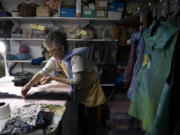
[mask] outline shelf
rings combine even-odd
[[[108,84],[101,84],[102,87],[109,87],[107,86],[111,87],[116,86],[118,88],[124,89],[128,89],[130,87],[128,86],[117,86],[114,84],[110,84],[112,83]]]
[[[139,21],[140,14],[136,14],[136,15],[129,16],[124,18],[119,22],[121,23],[138,23]]]
[[[95,64],[102,65],[116,65],[118,63],[116,62],[95,62]]]
[[[85,41],[89,42],[87,41],[92,42],[114,42],[112,41],[117,42],[119,41],[116,39],[90,39],[86,40],[82,39],[66,39],[69,41]]]
[[[100,85],[105,87],[106,86],[116,86],[113,84],[102,84]]]
[[[125,70],[126,68],[126,66],[118,66],[119,69],[121,69]]]
[[[31,39],[17,38],[0,38],[0,40],[4,40],[15,41],[24,41],[22,40],[27,41],[25,40],[30,41],[43,41],[45,39],[43,38],[35,38]]]
[[[31,63],[32,60],[30,59],[26,60],[7,60],[7,63]],[[43,63],[46,63],[46,61],[43,61]]]
[[[10,21],[15,20],[23,20],[30,21],[34,20],[32,21],[38,20],[42,20],[57,21],[78,21],[76,20],[81,21],[101,21],[99,22],[104,21],[102,22],[107,21],[121,21],[117,19],[115,19],[111,20],[113,19],[103,18],[85,18],[69,17],[0,17],[0,20],[12,20]]]
[[[120,44],[117,46],[122,47],[130,47],[132,45],[128,44]]]
[[[17,63],[15,62],[22,63],[31,63],[32,60],[30,59],[26,60],[7,60],[7,63]],[[118,64],[115,62],[98,62],[95,64],[109,64],[107,65]],[[48,61],[43,61],[43,63],[46,63]]]
[[[116,39],[90,39],[86,40],[82,39],[67,39],[67,41],[80,42],[118,42],[118,40]],[[0,40],[4,40],[15,41],[42,41],[45,39],[43,38],[34,38],[30,39],[18,38],[0,38]]]
[[[31,59],[27,60],[7,60],[7,63],[17,63],[15,62],[22,63],[31,63]]]

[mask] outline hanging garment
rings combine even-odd
[[[180,70],[179,61],[179,53],[180,49],[179,45],[180,41],[180,37],[178,34],[178,41],[177,41],[172,63],[171,70],[170,74],[163,88],[160,99],[160,103],[159,103],[156,116],[153,127],[152,134],[153,135],[173,135],[178,123],[180,118],[179,115],[179,110],[177,106],[179,106],[180,101],[179,98],[180,93],[179,92],[179,79],[180,81],[179,74],[179,68]],[[176,135],[179,133],[174,134]]]
[[[127,95],[129,99],[131,99],[134,89],[135,84],[136,82],[137,76],[139,72],[143,59],[144,51],[144,38],[142,33],[141,32],[138,40],[137,49],[136,53],[137,51],[137,59],[135,65],[134,64],[133,74],[130,86],[128,90],[128,91]]]
[[[132,78],[133,72],[133,68],[135,63],[136,57],[136,42],[138,39],[140,35],[140,34],[141,33],[136,31],[132,33],[131,38],[131,46],[130,53],[127,66],[125,70],[125,76],[124,81],[126,84],[130,84]]]
[[[171,64],[175,46],[177,39],[178,34],[176,24],[170,20],[165,21],[161,26],[160,25],[154,34],[151,33],[154,26],[154,24],[151,25],[143,34],[145,43],[145,47],[143,59],[143,63],[141,65],[140,71],[139,71],[135,85],[133,94],[131,99],[131,103],[130,107],[129,114],[136,118],[140,120],[142,120],[143,126],[143,128],[146,132],[151,133],[156,116],[158,107],[160,103],[160,98],[162,94],[167,79],[170,72]]]

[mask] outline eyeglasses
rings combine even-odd
[[[47,51],[51,54],[54,54],[58,52],[59,54],[60,49],[51,49],[53,50],[49,50]]]

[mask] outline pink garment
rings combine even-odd
[[[135,42],[132,42],[131,44],[131,48],[129,57],[127,66],[125,70],[125,80],[124,78],[125,83],[130,84],[131,80],[132,80],[133,70],[136,59],[136,46]]]

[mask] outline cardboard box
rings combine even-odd
[[[108,11],[108,19],[115,20],[121,20],[122,18],[122,12],[114,11]]]
[[[31,39],[32,37],[32,29],[23,29],[23,38],[26,39]]]
[[[98,9],[107,9],[108,7],[108,0],[96,0],[95,4],[95,8]]]
[[[61,8],[60,11],[60,17],[76,17],[76,8]]]
[[[39,16],[50,16],[49,8],[47,7],[37,7],[36,11],[36,15]]]
[[[91,9],[82,9],[82,17],[85,18],[94,18],[95,14],[95,10]]]
[[[95,17],[98,18],[107,18],[107,10],[96,10],[95,13]]]
[[[111,2],[109,5],[108,11],[116,11],[123,12],[125,7],[125,3],[121,2]]]

